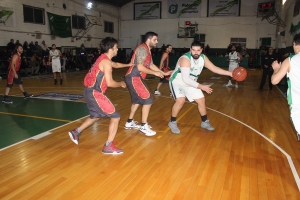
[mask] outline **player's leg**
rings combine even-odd
[[[161,94],[159,90],[159,89],[161,86],[163,82],[160,81],[157,86],[157,87],[154,92],[155,95],[160,95]]]
[[[134,116],[139,106],[139,104],[133,104],[132,103],[131,108],[128,120],[127,121],[125,124],[124,128],[127,129],[139,129],[140,127],[136,121],[134,121]]]
[[[263,69],[263,72],[261,81],[259,89],[262,90],[263,90],[263,86],[264,87],[268,72],[267,70]]]
[[[118,118],[111,118],[109,126],[109,131],[108,138],[102,150],[102,153],[107,154],[120,154],[124,152],[123,150],[118,148],[115,146],[113,141],[117,132],[119,123],[120,117],[116,117]]]
[[[23,82],[19,73],[20,72],[17,72],[18,76],[17,80],[15,77],[14,79],[14,83],[18,85],[20,90],[21,90],[23,94],[25,99],[28,98],[33,97],[33,94],[28,94],[25,90],[23,86]]]
[[[62,72],[59,72],[60,76],[60,85],[64,84],[63,83],[63,81]]]
[[[201,123],[201,127],[210,131],[211,131],[215,130],[213,126],[212,127],[207,117],[207,112],[206,108],[205,99],[203,96],[202,98],[196,99],[193,100],[197,103],[199,114],[200,112],[202,122]]]
[[[297,140],[300,141],[300,106],[297,106],[293,104],[290,106],[291,110],[290,108],[291,116],[291,120],[293,124],[296,131]]]

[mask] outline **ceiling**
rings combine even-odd
[[[103,3],[118,7],[121,7],[126,4],[134,0],[95,0],[96,2]]]

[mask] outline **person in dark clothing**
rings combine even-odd
[[[263,72],[261,81],[259,89],[262,90],[265,84],[267,76],[268,76],[269,82],[269,89],[272,90],[272,86],[273,86],[271,82],[271,77],[273,73],[272,63],[276,60],[278,60],[277,55],[273,53],[274,49],[271,47],[268,48],[268,53],[262,57],[262,62],[261,60]]]
[[[15,46],[14,41],[12,38],[8,44],[7,43],[7,48],[6,48],[8,52],[13,52],[15,50]]]

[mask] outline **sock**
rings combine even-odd
[[[129,123],[133,121],[133,119],[128,119],[127,122]]]
[[[147,123],[141,123],[141,126],[143,126]]]
[[[228,84],[232,84],[230,79],[228,82]]]
[[[176,121],[176,118],[178,117],[172,117],[172,115],[170,121],[172,122]]]
[[[82,132],[79,127],[78,129],[77,127],[77,132],[80,133]]]
[[[105,144],[105,146],[108,146],[112,143],[108,141],[107,141]]]
[[[207,115],[203,115],[202,117],[201,115],[202,122],[205,122],[207,119]]]
[[[26,91],[24,91],[23,93],[24,97],[26,95]]]

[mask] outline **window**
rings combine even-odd
[[[44,9],[30,6],[24,5],[23,6],[23,10],[24,22],[27,23],[44,24],[45,24],[45,18],[44,13],[45,13]]]
[[[262,38],[260,39],[261,43],[261,46],[267,46],[267,47],[271,46],[271,37],[267,37],[269,38]]]
[[[104,32],[110,33],[114,33],[114,23],[112,22],[104,21]]]
[[[294,8],[294,12],[293,15],[294,17],[298,15],[299,15],[300,4],[300,0],[296,0]]]
[[[85,29],[86,27],[86,22],[85,17],[82,16],[72,15],[72,28],[75,29]]]

